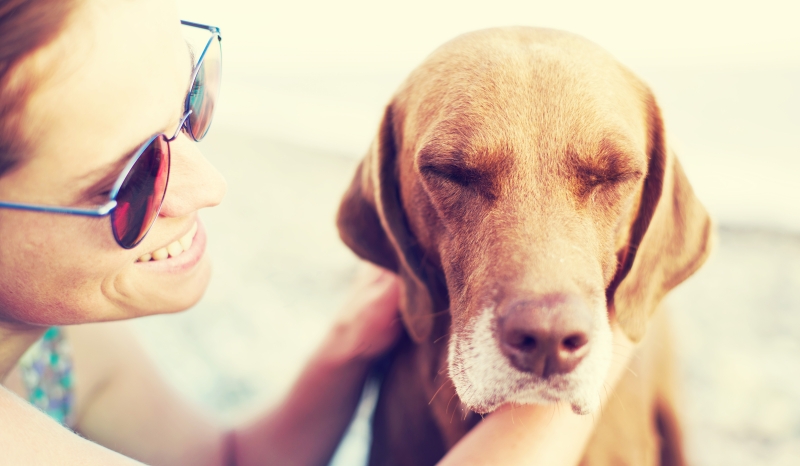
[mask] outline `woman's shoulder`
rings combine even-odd
[[[140,464],[97,444],[91,442],[58,425],[41,412],[0,386],[0,411],[3,415],[0,419],[0,441],[3,445],[2,456],[3,464],[63,464],[66,460],[71,464],[115,466]]]
[[[6,381],[6,387],[63,425],[74,429],[81,413],[114,374],[119,372],[127,354],[124,348],[131,347],[130,334],[124,323],[102,323],[67,327],[51,327],[22,357]]]

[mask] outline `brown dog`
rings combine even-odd
[[[373,147],[360,166],[340,208],[338,223],[342,238],[359,256],[397,272],[402,279],[401,310],[409,338],[400,344],[384,382],[375,417],[371,465],[426,465],[434,463],[485,414],[505,403],[568,402],[578,414],[595,412],[612,355],[610,320],[615,319],[632,340],[643,338],[649,317],[667,292],[694,272],[708,255],[712,230],[708,216],[694,196],[679,164],[666,145],[660,112],[647,86],[602,50],[578,36],[545,29],[511,28],[481,31],[461,36],[438,49],[409,77],[388,106]],[[608,403],[583,464],[682,464],[679,432],[669,387],[670,369],[662,327],[634,362],[638,376],[624,378],[615,394],[623,403]]]

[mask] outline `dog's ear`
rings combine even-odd
[[[341,238],[357,255],[364,259],[396,272],[401,277],[400,311],[408,332],[415,341],[420,342],[429,338],[433,325],[434,304],[431,293],[423,278],[425,271],[422,263],[423,255],[417,242],[410,230],[401,202],[398,178],[397,155],[400,149],[393,106],[389,105],[386,110],[377,136],[369,152],[358,168],[354,178],[339,208],[337,223]]]
[[[703,264],[711,249],[713,236],[712,223],[707,213],[696,197],[675,155],[667,148],[660,111],[652,95],[648,93],[647,108],[649,123],[648,171],[645,179],[638,213],[633,223],[627,247],[618,253],[619,265],[617,273],[607,293],[609,305],[626,335],[634,341],[638,341],[644,335],[648,319],[666,293],[690,276]]]

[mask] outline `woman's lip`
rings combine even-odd
[[[154,260],[146,262],[135,262],[135,266],[146,267],[151,271],[179,272],[193,268],[200,260],[203,256],[205,251],[207,238],[204,227],[201,221],[197,218],[197,229],[191,247],[176,257],[171,257],[161,260]]]

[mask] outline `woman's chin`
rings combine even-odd
[[[191,272],[177,275],[167,275],[159,277],[145,289],[141,291],[142,303],[132,303],[136,314],[129,317],[137,317],[149,315],[174,313],[184,311],[195,305],[203,296],[208,286],[211,275],[211,264],[209,259],[205,256],[196,263]]]
[[[107,309],[102,315],[85,315],[81,318],[84,322],[118,320],[154,315],[175,313],[189,309],[201,299],[207,289],[211,275],[211,261],[205,254],[189,268],[183,268],[166,273],[160,269],[145,267],[136,264],[102,285],[102,299],[106,303],[98,306],[88,306],[96,309]]]

